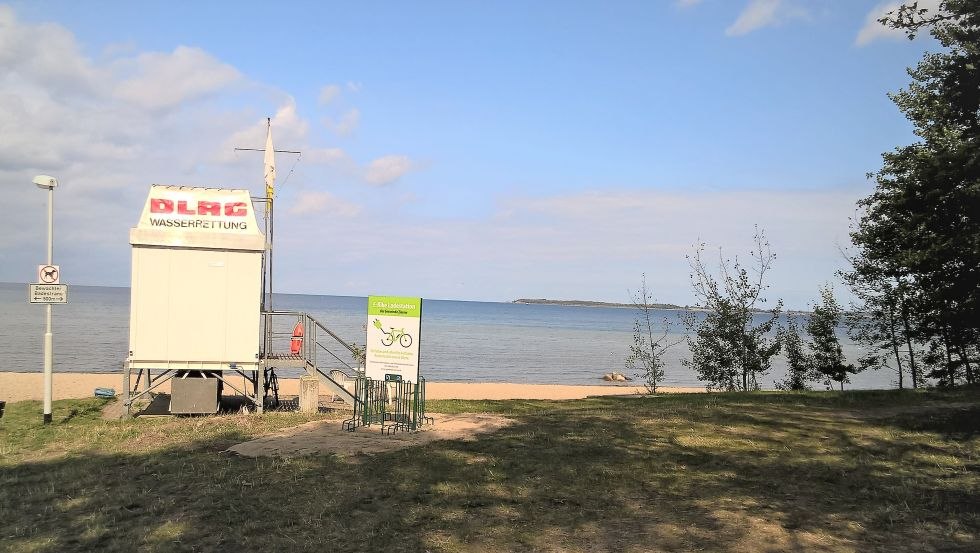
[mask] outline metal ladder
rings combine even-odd
[[[276,368],[302,368],[310,375],[318,378],[320,384],[347,404],[353,407],[359,402],[357,397],[342,384],[353,381],[363,373],[363,359],[359,351],[306,312],[292,311],[270,311],[262,313],[263,333],[264,337],[260,355],[261,369],[271,369],[273,376]],[[292,337],[292,329],[297,322],[303,323],[304,333],[301,349],[294,355],[289,348],[289,342]],[[275,401],[279,400],[276,393]]]

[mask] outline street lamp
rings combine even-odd
[[[46,330],[44,336],[44,388],[43,411],[43,421],[46,425],[52,422],[53,341],[52,334],[52,306],[49,302],[46,306]],[[37,175],[32,182],[40,188],[48,190],[48,231],[47,254],[47,265],[53,265],[53,192],[58,183],[56,178],[46,175]]]

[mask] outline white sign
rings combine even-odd
[[[30,303],[39,304],[68,304],[68,286],[63,284],[29,284],[29,299]]]
[[[189,233],[207,233],[256,234],[258,230],[249,192],[243,189],[229,189],[152,185],[137,228]]]
[[[420,337],[422,299],[413,297],[371,296],[368,299],[368,315],[365,372],[366,377],[377,380],[399,380],[417,383],[419,374]]]
[[[46,284],[60,284],[60,267],[57,265],[38,265],[38,272],[37,283]]]
[[[130,243],[134,245],[159,246],[183,248],[212,248],[257,251],[262,251],[266,248],[265,238],[258,227],[249,192],[243,189],[225,189],[156,185],[152,185],[138,225],[130,230]]]

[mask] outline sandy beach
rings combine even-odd
[[[645,388],[631,383],[627,385],[610,383],[591,385],[568,385],[546,384],[432,382],[428,382],[426,388],[427,399],[488,399],[492,400],[507,399],[581,399],[589,396],[635,394],[645,393]],[[62,373],[54,375],[53,385],[54,399],[93,397],[96,387],[114,388],[118,394],[122,389],[122,373]],[[43,392],[43,377],[41,373],[0,372],[0,399],[9,403],[26,400],[41,400]],[[296,395],[298,391],[298,379],[280,379],[280,393],[284,395]],[[704,392],[704,387],[663,388],[663,392],[672,393]],[[167,382],[158,389],[162,392],[169,392],[169,386]],[[231,382],[241,382],[240,376]]]

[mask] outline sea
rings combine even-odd
[[[424,299],[421,338],[421,372],[428,381],[465,382],[501,382],[580,385],[603,384],[603,374],[617,371],[632,376],[625,366],[632,339],[636,309],[611,307],[583,307]],[[54,372],[121,372],[128,350],[130,288],[70,286],[69,304],[53,306]],[[27,284],[0,284],[0,371],[41,372],[43,364],[42,347],[45,319],[43,306],[29,303]],[[276,294],[272,300],[276,310],[306,311],[347,342],[364,343],[367,323],[367,297]],[[656,319],[672,321],[668,338],[680,342],[667,351],[663,386],[703,387],[695,372],[680,363],[690,356],[680,318],[684,311],[658,310]],[[883,389],[896,387],[897,374],[887,369],[853,374],[849,389]],[[776,382],[785,378],[785,360],[781,355],[774,360],[772,369],[758,380],[763,389],[773,389]],[[848,339],[843,329],[838,329],[845,355],[853,363],[862,353],[862,349]]]

